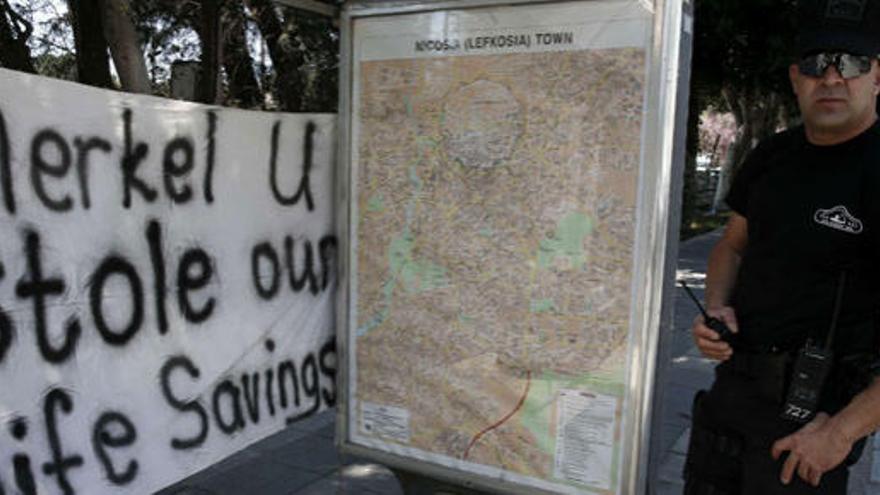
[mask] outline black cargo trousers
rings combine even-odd
[[[781,419],[779,415],[784,399],[785,380],[793,358],[787,355],[771,356],[734,353],[732,358],[718,365],[714,384],[709,391],[700,391],[694,401],[691,434],[685,468],[685,495],[765,495],[824,494],[845,495],[848,481],[848,466],[857,461],[864,439],[844,463],[823,475],[819,487],[813,487],[795,474],[788,485],[781,484],[780,477],[787,453],[775,460],[770,456],[773,442],[798,430],[802,425]]]

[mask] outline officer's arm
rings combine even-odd
[[[871,385],[857,396],[842,410],[830,418],[824,413],[819,413],[814,421],[793,434],[775,442],[771,452],[774,458],[778,458],[783,452],[790,452],[783,467],[781,478],[784,483],[788,483],[796,472],[804,480],[818,486],[822,475],[840,464],[846,457],[857,440],[880,428],[880,378],[875,378]]]
[[[747,221],[745,217],[734,212],[728,222],[721,238],[712,249],[708,260],[706,288],[706,299],[707,307],[711,309],[719,309],[729,305],[730,296],[737,277],[742,254],[748,242],[748,236]]]
[[[880,428],[880,378],[874,378],[872,384],[852,400],[849,405],[832,417],[829,421],[829,427],[836,429],[848,443],[852,443]]]
[[[748,241],[747,221],[745,217],[734,212],[729,220],[721,238],[712,249],[708,261],[706,288],[707,311],[711,316],[722,319],[732,331],[737,332],[738,330],[735,314],[732,308],[728,306],[731,293],[736,281],[742,255]],[[726,360],[732,355],[732,349],[726,342],[720,341],[717,333],[703,324],[703,317],[697,317],[692,328],[692,335],[695,343],[703,355],[713,359]]]

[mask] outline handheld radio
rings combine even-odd
[[[843,294],[846,278],[846,271],[841,271],[835,298],[830,327],[824,346],[819,346],[810,341],[799,351],[793,367],[787,396],[781,412],[781,418],[805,424],[815,416],[823,387],[833,364],[834,357],[831,348],[842,303]]]
[[[706,312],[703,306],[684,281],[680,281],[681,285],[700,311],[704,319],[704,324],[718,334],[721,340],[731,344],[735,336],[735,335],[726,324],[723,320],[710,316]]]

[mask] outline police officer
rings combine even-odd
[[[686,494],[846,494],[848,466],[857,459],[865,437],[880,427],[880,387],[876,314],[880,303],[880,233],[880,137],[876,101],[880,86],[880,0],[801,0],[798,57],[788,71],[804,124],[766,139],[751,153],[734,180],[727,199],[733,214],[709,257],[705,297],[709,315],[722,320],[735,334],[725,341],[699,317],[692,327],[692,337],[703,355],[720,361],[712,389],[697,396],[686,469]],[[804,425],[783,415],[798,353],[813,342],[826,343],[833,353],[830,377],[817,384],[821,397],[811,420]]]

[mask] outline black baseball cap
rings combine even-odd
[[[798,47],[799,56],[803,56],[822,51],[842,51],[858,55],[873,56],[880,54],[880,0],[800,0],[798,4],[798,16],[799,24]]]

